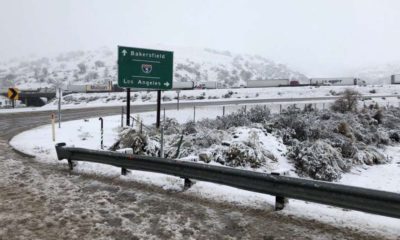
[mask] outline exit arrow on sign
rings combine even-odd
[[[8,94],[7,94],[9,99],[16,100],[20,99],[19,98],[19,92],[17,88],[9,88],[8,90]]]

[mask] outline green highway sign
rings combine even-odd
[[[140,88],[162,90],[172,89],[173,73],[173,52],[147,49],[118,46],[118,86],[125,88]]]

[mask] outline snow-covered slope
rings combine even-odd
[[[76,51],[59,54],[59,56],[38,58],[28,57],[23,61],[16,60],[4,62],[0,62],[0,88],[8,87],[14,85],[24,89],[28,88],[51,87],[72,84],[98,84],[117,81],[117,62],[116,49],[112,49],[104,47],[93,51]],[[193,81],[197,82],[212,81],[217,81],[221,83],[225,86],[238,86],[245,83],[248,80],[282,78],[296,79],[302,81],[306,81],[306,76],[298,72],[291,70],[284,65],[275,63],[272,61],[260,56],[234,54],[227,51],[219,51],[208,49],[178,48],[172,49],[174,52],[174,81]]]
[[[395,62],[387,64],[374,66],[366,67],[359,69],[355,71],[357,76],[364,80],[368,83],[373,84],[390,84],[390,76],[394,74],[400,74],[400,62],[395,63]]]

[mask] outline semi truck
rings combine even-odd
[[[205,82],[201,82],[197,83],[196,88],[205,89],[217,89],[221,87],[220,85],[221,84],[216,81],[209,81]]]

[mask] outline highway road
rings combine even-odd
[[[37,126],[49,123],[49,112],[18,113],[0,114],[0,239],[382,239],[382,236],[373,236],[351,229],[332,226],[313,220],[308,220],[272,211],[272,206],[266,205],[264,210],[240,207],[236,205],[201,199],[179,191],[166,190],[153,186],[93,174],[69,172],[66,164],[48,164],[17,154],[8,144],[8,140],[17,133]],[[73,109],[63,111],[63,121],[92,117],[120,114],[121,107]],[[132,113],[154,110],[154,105],[132,106]],[[176,107],[175,103],[163,104],[167,109]],[[192,103],[182,103],[180,107],[192,107]],[[204,102],[200,105],[216,104]]]

